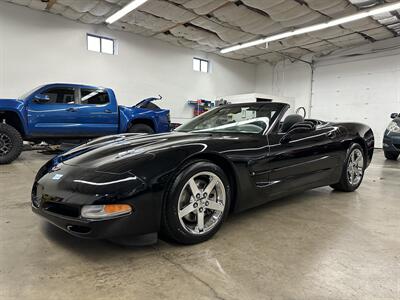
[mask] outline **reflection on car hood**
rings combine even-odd
[[[212,135],[208,133],[200,133],[196,134],[192,133],[175,132],[150,135],[144,134],[123,134],[103,137],[77,147],[61,155],[60,160],[65,164],[79,166],[89,166],[95,168],[124,158],[137,159],[151,153],[162,149],[166,147],[172,147],[186,142],[203,140],[208,136]]]

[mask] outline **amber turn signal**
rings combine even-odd
[[[122,212],[130,212],[132,207],[126,204],[112,204],[110,205],[104,205],[104,211],[108,214],[110,214]]]
[[[125,215],[131,213],[133,208],[129,205],[125,204],[108,204],[106,205],[86,205],[82,207],[81,212],[81,216],[85,218],[94,219],[101,219],[108,218]]]

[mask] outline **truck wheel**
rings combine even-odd
[[[399,153],[386,151],[385,150],[384,154],[386,158],[386,159],[391,160],[397,160],[398,156],[399,158]]]
[[[9,125],[2,123],[0,125],[0,164],[6,164],[10,163],[17,158],[20,154],[22,150],[23,146],[23,141],[20,133],[16,129]]]
[[[144,133],[153,134],[154,132],[154,130],[149,126],[145,124],[134,124],[128,129],[128,133]]]

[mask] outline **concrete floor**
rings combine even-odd
[[[0,299],[166,299],[400,299],[400,161],[392,162],[384,160],[382,152],[378,151],[359,191],[350,194],[334,192],[329,188],[320,188],[274,202],[241,214],[232,216],[212,240],[196,246],[177,246],[160,241],[155,247],[125,248],[103,241],[94,241],[77,239],[46,223],[30,211],[30,189],[36,170],[50,157],[36,152],[24,152],[19,160],[10,165],[0,167],[0,195],[2,207],[0,211]]]

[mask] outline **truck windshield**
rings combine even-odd
[[[18,99],[23,100],[24,100],[29,96],[44,86],[45,85],[41,85],[41,86],[36,87],[33,89],[32,89],[29,91],[20,96]]]

